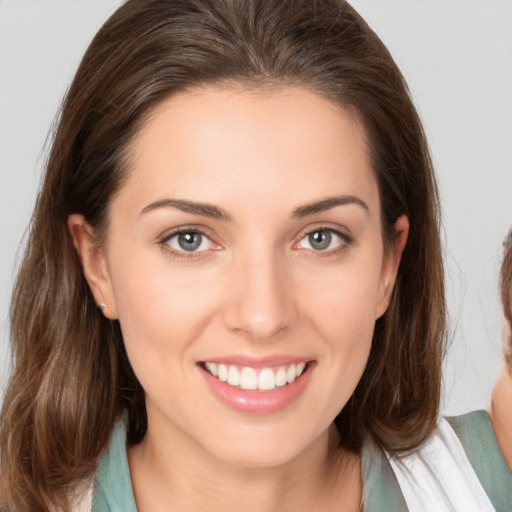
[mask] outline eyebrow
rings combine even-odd
[[[206,203],[200,203],[186,200],[174,199],[164,199],[152,203],[148,205],[141,211],[141,215],[162,208],[174,208],[184,212],[224,221],[228,221],[232,220],[231,215],[224,210],[216,206]],[[370,209],[365,202],[354,196],[344,195],[325,199],[307,204],[297,208],[292,212],[292,217],[296,218],[300,218],[331,209],[337,206],[340,206],[353,204],[359,206],[368,213]]]
[[[226,212],[220,208],[210,204],[204,203],[199,203],[185,200],[173,199],[165,199],[151,203],[142,210],[141,215],[145,214],[160,208],[175,208],[184,212],[202,216],[218,220],[227,221],[231,220],[231,216]]]
[[[364,201],[357,197],[349,195],[343,195],[325,199],[304,205],[294,210],[293,217],[298,218],[302,218],[306,216],[325,211],[338,206],[354,204],[360,207],[368,213],[370,211],[368,206]]]

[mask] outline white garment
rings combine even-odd
[[[496,512],[473,469],[457,436],[446,419],[442,418],[434,435],[425,445],[407,457],[397,459],[387,455],[400,487],[410,512]]]
[[[93,488],[93,484],[91,483],[80,493],[76,497],[72,507],[73,512],[92,512]]]

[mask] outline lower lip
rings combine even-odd
[[[260,391],[244,390],[229,385],[212,376],[212,375],[200,366],[200,370],[206,382],[210,389],[217,398],[232,409],[239,412],[262,415],[275,413],[280,411],[287,407],[298,399],[309,383],[313,369],[314,363],[310,362],[301,376],[293,382],[281,387],[277,387],[273,390],[269,391]]]

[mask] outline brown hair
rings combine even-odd
[[[137,443],[145,436],[146,422],[143,392],[127,360],[118,323],[106,319],[97,308],[85,279],[67,227],[68,215],[81,212],[100,237],[108,225],[109,200],[122,184],[127,149],[152,109],[171,94],[200,84],[301,85],[355,111],[364,125],[381,196],[383,236],[386,243],[394,236],[394,223],[402,213],[409,217],[410,231],[388,313],[377,321],[371,353],[363,377],[349,402],[336,420],[344,446],[357,451],[367,434],[392,453],[402,453],[420,445],[433,430],[438,415],[445,320],[443,269],[439,237],[438,194],[425,136],[401,74],[379,38],[344,0],[127,0],[97,33],[84,57],[64,101],[13,296],[11,318],[14,367],[2,410],[0,439],[3,495],[7,510],[28,511],[47,510],[48,502],[66,507],[66,491],[93,474],[98,456],[107,444],[115,422],[124,411],[128,416],[128,442]]]
[[[500,281],[501,300],[503,308],[504,316],[510,327],[510,338],[506,340],[505,357],[509,370],[512,374],[512,229],[504,241],[504,254],[501,268]]]

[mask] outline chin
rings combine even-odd
[[[265,469],[277,467],[284,465],[292,461],[300,454],[300,450],[273,450],[243,449],[239,447],[232,447],[230,450],[224,450],[218,454],[218,458],[222,460],[228,465],[241,468],[256,469]]]
[[[203,445],[214,457],[232,466],[259,469],[277,467],[291,462],[305,453],[315,444],[317,436],[313,435],[309,432],[299,433],[296,425],[294,431],[290,436],[290,428],[277,430],[262,427],[242,430],[232,435],[217,437],[216,442],[208,447]]]

